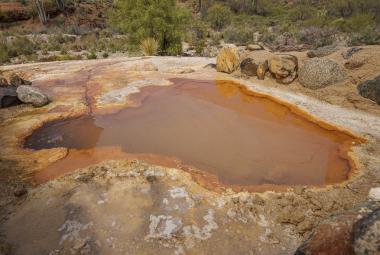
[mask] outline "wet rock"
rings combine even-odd
[[[274,78],[275,78],[277,82],[284,84],[289,84],[294,81],[297,76],[298,64],[298,60],[295,56],[282,54],[283,55],[277,55],[273,57],[269,60],[269,70]]]
[[[244,74],[248,76],[253,76],[257,75],[257,70],[258,66],[254,61],[252,58],[247,58],[243,60],[240,65],[241,71]]]
[[[29,85],[33,84],[29,81],[23,79],[18,75],[14,73],[12,75],[11,73],[10,79],[10,83],[12,86],[16,86],[17,87],[23,85]]]
[[[343,67],[333,61],[328,59],[318,58],[312,58],[314,59],[307,60],[303,66],[299,70],[298,76],[301,84],[305,87],[311,89],[319,89],[336,83],[341,82],[347,79],[347,74]]]
[[[29,86],[21,85],[16,90],[18,98],[23,102],[25,103],[29,103],[36,107],[40,107],[45,105],[49,103],[49,100],[47,96],[39,89],[38,88]]]
[[[354,249],[356,254],[362,254],[371,255],[380,254],[380,208],[379,208],[361,219],[354,224]]]
[[[268,62],[269,61],[265,61],[265,62],[258,65],[257,72],[257,76],[259,80],[264,80],[267,72],[268,72],[269,69]]]
[[[238,67],[240,63],[240,58],[239,54],[238,49],[235,45],[227,45],[222,48],[217,57],[216,63],[217,69],[217,71],[221,72],[230,73],[234,72]]]
[[[23,186],[19,186],[21,187],[17,187],[14,191],[14,195],[17,197],[20,197],[25,195],[26,193],[27,195],[28,190]]]
[[[337,51],[338,50],[336,46],[332,45],[328,45],[328,46],[321,47],[314,50],[311,50],[307,52],[307,56],[310,58],[318,57],[322,57],[327,56]]]
[[[265,49],[260,45],[254,44],[250,44],[247,46],[247,50],[252,51],[256,51]]]
[[[7,87],[0,87],[0,108],[4,108],[13,106],[18,105],[23,103],[18,99],[16,91],[16,87],[9,86]]]
[[[342,57],[345,59],[349,59],[350,58],[356,53],[362,50],[362,48],[358,47],[354,47],[350,48],[346,51],[342,53]]]
[[[7,80],[3,77],[0,76],[0,87],[4,87],[9,86],[9,84]]]
[[[375,102],[380,105],[380,75],[375,78],[376,79],[366,81],[360,84],[357,88],[360,95]]]
[[[369,192],[369,196],[368,194],[369,199],[373,201],[377,201],[380,202],[380,187],[376,187],[378,188],[371,188]]]

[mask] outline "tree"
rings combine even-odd
[[[182,38],[185,32],[187,21],[190,16],[189,12],[186,11],[176,5],[176,0],[118,0],[115,5],[110,14],[110,23],[120,31],[120,32],[128,34],[130,45],[137,47],[145,38],[155,38],[159,43],[159,48],[162,54],[176,55],[182,52]]]
[[[48,17],[45,9],[43,0],[34,0],[34,2],[36,9],[38,15],[40,20],[43,25],[46,25],[48,21]]]
[[[208,9],[207,15],[207,19],[211,24],[211,25],[214,29],[219,31],[222,29],[231,22],[232,13],[229,7],[226,6],[218,3],[216,3]]]

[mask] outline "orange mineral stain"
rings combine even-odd
[[[246,189],[259,191],[292,185],[309,185],[316,186],[337,183],[347,180],[354,167],[347,153],[354,142],[360,141],[351,134],[339,130],[328,124],[311,120],[295,107],[279,103],[267,97],[253,93],[235,83],[224,81],[204,81],[173,79],[174,85],[166,87],[147,87],[129,97],[134,105],[113,114],[103,115],[87,115],[77,119],[63,120],[50,123],[35,131],[25,142],[25,147],[36,150],[48,148],[63,147],[69,148],[69,153],[67,157],[54,163],[47,169],[38,173],[35,177],[37,182],[42,182],[74,170],[108,159],[137,159],[164,166],[180,168],[190,172],[202,184],[212,187],[231,187],[236,190]]]

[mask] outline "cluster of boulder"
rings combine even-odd
[[[217,57],[216,67],[218,72],[232,73],[238,70],[245,76],[251,77],[256,76],[259,80],[263,80],[267,77],[271,77],[281,84],[290,84],[298,78],[299,83],[304,87],[315,90],[319,89],[342,82],[348,79],[347,71],[358,68],[365,64],[365,60],[358,58],[352,58],[353,55],[362,49],[354,46],[341,54],[346,61],[343,66],[330,59],[324,57],[330,55],[339,49],[335,46],[327,46],[312,50],[307,53],[308,59],[304,61],[301,66],[296,56],[288,54],[279,54],[273,55],[268,59],[259,61],[250,57],[242,58],[239,48],[233,45],[227,45],[222,48]],[[362,96],[380,104],[380,76],[372,80],[366,81],[358,86],[358,93]],[[260,46],[249,46],[246,50],[261,50]]]
[[[0,76],[0,108],[4,108],[13,106],[25,103],[27,104],[31,104],[35,107],[40,107],[45,105],[49,103],[49,99],[39,88],[33,87],[31,82],[26,80],[22,78],[17,74],[13,73],[9,78],[9,82],[5,77]]]
[[[233,45],[228,45],[223,48],[217,57],[217,70],[221,72],[231,73],[239,69],[243,75],[250,76],[256,76],[261,80],[265,79],[266,76],[274,78],[278,83],[285,84],[290,84],[298,77],[301,84],[305,87],[312,89],[318,89],[347,79],[347,75],[345,69],[333,61],[328,59],[318,58],[310,58],[300,67],[297,57],[289,54],[277,54],[264,61],[257,61],[252,58],[241,59],[238,48]]]

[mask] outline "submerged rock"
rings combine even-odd
[[[295,56],[282,54],[283,55],[277,55],[273,57],[269,60],[269,70],[274,78],[276,78],[276,81],[280,83],[287,84],[288,84],[294,81],[297,76],[298,64],[298,60]]]
[[[298,73],[300,84],[307,88],[314,89],[319,89],[336,83],[341,82],[347,79],[347,74],[343,67],[333,61],[328,59],[318,58],[312,58],[314,59],[307,60],[303,66],[302,65]]]
[[[248,76],[256,76],[257,74],[257,70],[258,66],[254,61],[252,58],[247,58],[243,60],[240,65],[241,71],[244,74]]]
[[[224,47],[223,47],[219,53],[216,61],[217,71],[221,72],[230,73],[234,72],[238,67],[240,63],[240,59],[238,49],[236,46],[232,45],[228,45]]]
[[[47,96],[39,89],[38,88],[29,86],[21,85],[16,90],[18,98],[23,102],[25,103],[29,103],[36,107],[40,107],[45,105],[49,103],[49,100]]]
[[[357,88],[360,95],[375,102],[380,105],[380,75],[375,78],[376,79],[366,81],[360,84]]]

